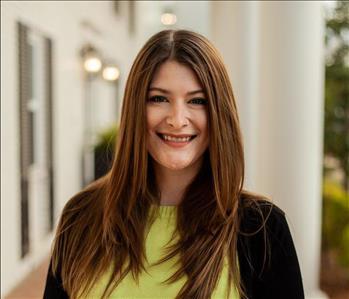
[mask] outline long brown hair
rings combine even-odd
[[[102,275],[113,265],[113,270],[103,296],[107,297],[130,271],[137,281],[140,273],[145,270],[145,228],[150,218],[155,215],[150,213],[152,205],[160,206],[160,194],[154,178],[154,171],[151,158],[146,149],[146,122],[145,105],[149,86],[155,71],[164,62],[171,59],[190,67],[196,74],[208,99],[209,147],[205,153],[201,170],[188,186],[177,211],[177,227],[178,241],[169,248],[166,256],[159,263],[179,254],[181,262],[177,270],[166,282],[171,283],[184,276],[188,278],[176,298],[210,298],[216,285],[226,256],[229,262],[229,283],[228,298],[230,293],[230,286],[235,286],[242,298],[245,294],[238,269],[237,242],[241,217],[239,212],[242,197],[257,200],[262,198],[243,190],[244,172],[244,153],[237,109],[230,81],[226,69],[218,52],[206,38],[194,32],[183,30],[165,30],[156,34],[149,39],[137,56],[129,74],[125,90],[119,134],[112,167],[108,174],[93,183],[69,200],[62,213],[54,242],[52,257],[52,271],[61,275],[63,286],[71,298],[86,295]]]

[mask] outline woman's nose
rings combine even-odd
[[[181,128],[184,126],[187,126],[189,123],[187,112],[184,106],[180,104],[176,104],[172,106],[166,119],[167,124],[176,129]]]

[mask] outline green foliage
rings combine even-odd
[[[323,249],[327,250],[330,249],[334,249],[338,251],[339,256],[339,260],[344,266],[349,267],[349,195],[340,184],[325,179],[323,187],[323,216],[322,235]]]
[[[348,30],[349,28],[349,2],[347,1],[336,1],[336,6],[334,10],[333,15],[326,19],[326,27],[328,31],[332,31],[333,33],[334,34],[343,38],[343,30]]]
[[[349,186],[347,185],[349,174],[349,81],[349,43],[348,39],[349,33],[349,2],[343,1],[338,1],[334,13],[326,22],[326,42],[329,52],[326,63],[325,100],[325,115],[324,150],[326,155],[330,155],[338,159],[341,168],[344,172],[346,178],[343,183],[345,189],[348,190]]]
[[[345,267],[349,267],[349,188],[348,184],[349,170],[349,2],[345,1],[336,1],[336,7],[331,15],[326,19],[326,44],[328,54],[326,58],[325,91],[325,116],[324,139],[324,154],[333,157],[339,162],[339,167],[344,173],[345,178],[341,183],[333,182],[325,179],[323,187],[323,212],[322,241],[324,250],[334,250],[338,255],[338,262]],[[325,168],[324,176],[326,177],[327,169]]]
[[[96,145],[95,146],[95,151],[98,152],[112,153],[114,151],[117,138],[118,134],[118,127],[115,125],[101,132],[98,137],[98,141]]]
[[[341,243],[339,249],[339,260],[341,264],[345,267],[345,266],[349,266],[349,225],[347,225],[342,234],[343,235]]]

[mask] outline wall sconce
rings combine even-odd
[[[112,63],[105,63],[102,58],[98,51],[91,44],[87,44],[82,47],[80,54],[81,58],[82,56],[83,64],[83,68],[86,74],[94,77],[98,74],[101,74],[102,78],[107,81],[117,81],[120,76],[120,71],[116,64],[111,62]]]
[[[99,54],[95,48],[92,45],[88,44],[81,49],[80,54],[83,60],[83,66],[85,71],[89,74],[95,74],[99,72],[101,70],[102,66],[102,61]]]

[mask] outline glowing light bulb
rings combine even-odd
[[[89,57],[85,60],[84,65],[85,70],[90,73],[96,73],[101,70],[102,64],[102,63],[100,59],[92,56],[93,57]]]
[[[106,66],[103,70],[103,71],[102,75],[105,80],[111,81],[115,81],[119,78],[120,74],[120,73],[119,69],[115,66]]]
[[[177,22],[177,18],[175,14],[169,13],[165,13],[161,15],[161,20],[162,24],[167,25],[173,25]]]

